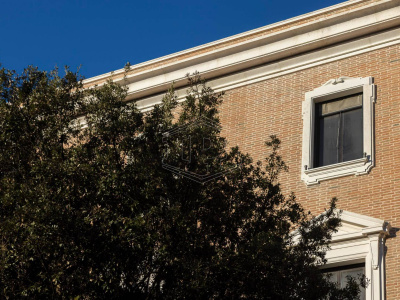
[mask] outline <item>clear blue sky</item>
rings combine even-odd
[[[0,26],[1,30],[0,61],[3,67],[20,71],[28,65],[38,66],[41,70],[51,70],[56,65],[62,68],[65,64],[75,70],[81,64],[81,74],[87,78],[122,68],[127,61],[135,64],[213,41],[339,3],[344,1],[332,0],[305,0],[301,1],[287,0],[282,1],[276,0],[214,0],[192,1],[171,0],[137,1],[110,1],[100,0],[96,1],[56,0],[20,0],[18,1],[2,1],[0,8]]]

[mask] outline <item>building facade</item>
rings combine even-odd
[[[271,134],[276,134],[282,141],[281,153],[290,170],[280,178],[285,194],[293,191],[304,207],[316,214],[323,212],[332,197],[338,197],[338,207],[343,210],[343,225],[333,239],[332,248],[327,254],[328,262],[325,269],[333,273],[338,282],[343,281],[346,275],[363,272],[370,281],[363,293],[363,299],[400,299],[400,242],[396,234],[400,224],[400,0],[352,0],[224,39],[133,66],[127,77],[123,78],[124,69],[84,80],[86,85],[101,84],[111,76],[116,81],[129,87],[128,100],[137,102],[139,108],[147,110],[160,101],[164,93],[173,81],[180,99],[185,96],[186,74],[198,71],[216,91],[226,91],[220,111],[222,135],[227,137],[230,146],[238,145],[243,152],[248,152],[256,160],[263,160],[266,155],[264,143]]]

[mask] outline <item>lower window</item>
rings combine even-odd
[[[365,275],[365,264],[358,264],[354,265],[351,265],[340,267],[328,269],[323,270],[324,274],[331,274],[330,281],[336,283],[340,288],[344,288],[346,285],[348,280],[348,276],[350,276],[356,279],[360,283],[359,279],[360,275]],[[365,288],[364,288],[360,286],[360,300],[364,300],[366,299],[365,294]]]

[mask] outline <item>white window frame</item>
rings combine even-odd
[[[374,165],[374,105],[376,97],[376,90],[373,81],[373,77],[357,78],[341,77],[337,79],[331,79],[322,86],[315,89],[305,94],[305,100],[303,103],[303,132],[301,178],[308,185],[318,184],[320,181],[350,175],[362,175],[367,174]],[[358,159],[320,167],[313,168],[314,130],[315,130],[315,104],[321,102],[327,101],[361,92],[363,93],[363,149],[364,157]]]

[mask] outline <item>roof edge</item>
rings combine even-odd
[[[130,71],[132,72],[138,69],[161,63],[171,59],[177,58],[184,55],[194,53],[198,51],[222,45],[222,50],[224,44],[253,35],[261,33],[264,31],[275,29],[300,21],[309,19],[316,16],[327,13],[350,6],[361,3],[365,3],[365,0],[350,0],[344,2],[294,17],[251,30],[231,36],[208,43],[187,49],[167,55],[147,61],[130,66]],[[86,85],[93,85],[100,81],[103,81],[111,77],[119,77],[123,75],[126,69],[122,68],[106,73],[88,78],[82,82]],[[376,3],[387,2],[391,0],[383,0]],[[247,42],[254,41],[251,37]],[[369,6],[366,3],[365,6]],[[282,28],[283,31],[286,28]]]

